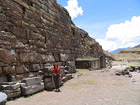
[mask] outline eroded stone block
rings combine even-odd
[[[26,83],[27,86],[34,85],[40,83],[41,83],[41,78],[39,77],[34,77],[32,78],[26,78],[22,80],[22,83]]]
[[[33,85],[25,87],[22,88],[22,94],[25,95],[29,95],[35,93],[39,91],[44,90],[44,83],[40,83],[40,84]]]

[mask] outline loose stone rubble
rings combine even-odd
[[[119,76],[122,75],[129,75],[127,76],[132,77],[132,74],[129,72],[132,72],[134,70],[130,67],[125,67],[124,69],[115,71],[115,74]]]

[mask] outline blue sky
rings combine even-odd
[[[69,12],[75,25],[83,29],[88,32],[90,36],[97,40],[103,47],[105,50],[109,50],[109,51],[122,47],[130,47],[140,44],[139,40],[140,38],[140,12],[140,0],[57,0],[57,2],[66,8]]]

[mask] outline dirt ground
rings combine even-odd
[[[74,78],[64,84],[65,85],[61,87],[61,92],[57,93],[53,91],[50,92],[46,91],[41,92],[36,94],[32,96],[26,97],[28,98],[22,97],[17,99],[13,101],[10,101],[6,104],[9,105],[140,105],[140,73],[132,73],[132,78],[130,78],[126,76],[116,76],[115,74],[115,70],[117,70],[123,67],[124,66],[119,65],[116,63],[114,63],[112,69],[106,69],[95,71],[81,70],[76,74],[74,75],[78,75],[78,73],[82,73],[82,75]]]

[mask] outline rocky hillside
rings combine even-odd
[[[140,44],[134,47],[135,48],[140,48]]]
[[[61,63],[61,65],[67,65],[69,60],[72,66],[77,57],[90,56],[97,57],[99,56],[99,52],[103,52],[102,47],[93,39],[89,37],[88,33],[81,29],[76,27],[72,21],[67,10],[57,3],[56,0],[0,0],[0,81],[9,81],[9,78],[19,80],[23,78],[33,76],[37,76],[40,70],[46,68],[56,61]]]

